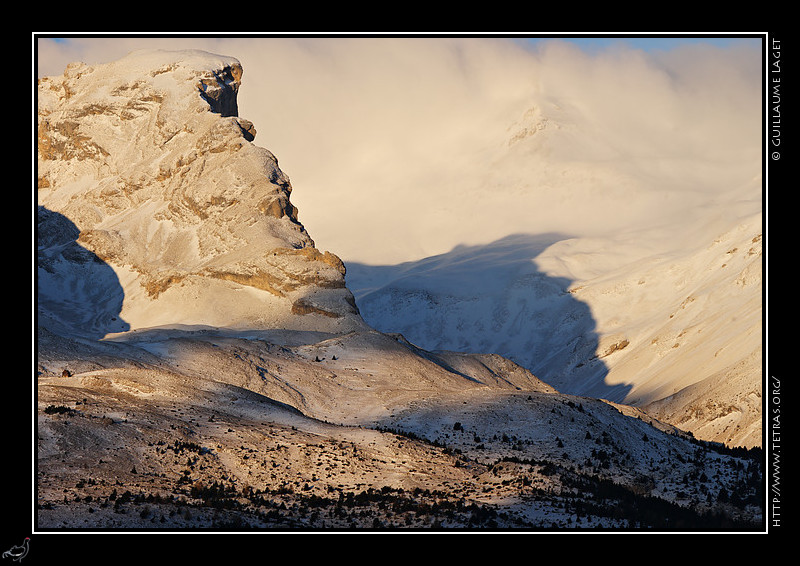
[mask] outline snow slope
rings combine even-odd
[[[736,53],[697,51],[654,56],[623,50],[590,56],[557,44],[525,62],[536,84],[504,108],[516,108],[516,115],[494,124],[457,165],[436,167],[436,179],[403,192],[424,219],[435,210],[436,219],[396,231],[405,236],[386,245],[392,251],[405,244],[407,259],[391,265],[356,247],[346,257],[349,284],[366,321],[380,330],[398,332],[423,347],[499,353],[520,363],[560,390],[643,406],[683,392],[681,401],[659,404],[661,417],[680,423],[710,439],[747,445],[760,444],[762,308],[761,275],[762,200],[759,77],[735,64],[720,70],[713,62],[730,61]],[[444,250],[425,258],[415,257],[416,230]],[[709,388],[691,387],[706,379],[722,382],[708,399]]]
[[[762,369],[762,214],[755,213],[723,223],[711,223],[691,233],[672,232],[671,226],[606,238],[569,238],[557,235],[511,236],[486,246],[460,247],[447,254],[396,266],[349,265],[349,281],[364,319],[380,330],[400,332],[422,348],[498,353],[522,365],[559,390],[644,407],[656,402],[659,417],[703,437],[736,445],[759,445],[761,441]]]

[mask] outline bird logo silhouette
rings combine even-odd
[[[3,553],[2,558],[10,558],[15,561],[19,562],[26,556],[29,550],[29,546],[30,538],[26,537],[24,540],[22,545],[16,545],[11,548]]]

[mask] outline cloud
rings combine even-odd
[[[254,122],[258,132],[255,143],[272,150],[292,182],[294,203],[317,245],[354,261],[389,263],[445,252],[456,245],[491,242],[511,233],[567,232],[579,235],[618,229],[666,212],[678,213],[743,184],[760,172],[760,55],[759,50],[700,46],[651,53],[621,45],[589,53],[561,40],[532,45],[495,38],[178,38],[75,38],[63,43],[39,40],[39,71],[44,74],[60,74],[71,59],[90,63],[110,61],[140,47],[197,48],[239,58],[245,70],[239,100],[240,115]]]

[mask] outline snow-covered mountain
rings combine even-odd
[[[423,348],[497,353],[516,361],[559,390],[657,410],[659,417],[705,438],[733,445],[760,446],[762,414],[762,188],[758,81],[739,76],[734,64],[713,76],[716,83],[700,84],[695,67],[710,69],[712,60],[702,50],[691,54],[698,59],[671,67],[633,51],[588,58],[554,46],[553,53],[527,61],[529,72],[537,77],[536,86],[509,104],[506,120],[487,128],[484,141],[470,138],[470,160],[446,169],[454,178],[407,189],[408,199],[422,209],[430,205],[438,217],[425,226],[443,242],[466,242],[431,256],[384,264],[365,252],[365,261],[346,259],[349,285],[365,320],[379,330],[399,332]]]
[[[333,254],[316,249],[289,199],[291,184],[270,152],[251,143],[256,133],[252,123],[237,116],[237,94],[243,69],[237,60],[188,52],[178,57],[167,51],[139,51],[115,63],[100,66],[72,65],[62,77],[42,79],[38,92],[38,230],[46,239],[40,252],[39,289],[40,323],[55,323],[99,337],[110,332],[168,325],[271,327],[278,321],[287,329],[347,331],[363,326],[344,282],[344,264]],[[69,258],[78,247],[96,258],[70,265]],[[98,301],[99,294],[115,300]],[[67,270],[58,266],[66,260]]]
[[[517,362],[562,392],[601,398],[656,410],[659,417],[703,438],[732,445],[753,446],[761,445],[762,400],[762,225],[760,213],[731,219],[730,229],[666,238],[671,247],[655,247],[656,236],[646,232],[618,238],[570,238],[556,234],[510,236],[486,246],[459,247],[446,254],[395,266],[349,264],[350,284],[364,318],[378,330],[398,332],[423,348],[498,353]]]
[[[589,293],[569,285],[588,276],[564,278],[537,261],[568,256],[554,253],[558,245],[587,245],[558,235],[509,238],[485,249],[464,248],[419,265],[433,302],[440,299],[463,313],[476,290],[489,296],[499,288],[486,269],[512,283],[506,308],[520,314],[517,320],[494,304],[489,319],[458,319],[459,351],[482,324],[487,347],[468,352],[426,350],[396,331],[378,332],[361,318],[341,259],[316,248],[290,199],[291,185],[270,151],[256,146],[254,125],[238,115],[237,95],[244,71],[238,60],[205,52],[147,50],[104,65],[71,64],[62,76],[41,78],[38,91],[37,322],[37,525],[51,530],[65,527],[270,528],[471,528],[609,527],[758,529],[763,521],[760,498],[761,462],[751,454],[701,442],[684,431],[631,406],[562,391],[495,351],[501,328],[512,343],[528,323],[528,313],[538,320],[569,319],[552,331],[552,344],[566,340],[576,355],[566,361],[577,371],[582,359],[596,372],[601,363],[586,358],[600,347],[614,348],[587,308]],[[757,243],[745,251],[747,229],[722,242],[730,269],[718,265],[716,247],[701,258],[703,267],[737,274],[740,288],[749,289]],[[625,350],[638,351],[644,338],[674,331],[666,319],[635,319],[647,331],[625,333]],[[699,307],[719,290],[715,271],[708,285],[689,289]],[[623,262],[599,262],[610,281],[631,276]],[[542,369],[564,366],[565,355],[543,348]],[[377,290],[399,278],[395,270],[368,274]],[[452,297],[439,292],[455,279],[470,285]],[[662,267],[651,263],[657,284],[677,286],[679,275],[661,282]],[[398,298],[414,297],[417,279]],[[663,392],[644,381],[637,391]]]

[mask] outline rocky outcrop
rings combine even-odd
[[[238,60],[197,51],[137,51],[115,63],[91,66],[78,63],[69,65],[63,76],[42,78],[38,86],[38,199],[40,208],[69,221],[77,231],[74,242],[114,269],[126,299],[119,315],[134,329],[166,324],[306,328],[324,325],[323,330],[348,331],[363,325],[346,284],[343,262],[328,252],[320,252],[298,218],[298,210],[290,201],[292,186],[272,153],[253,144],[257,131],[251,122],[238,116],[237,95],[244,73]],[[49,239],[49,227],[39,229],[40,246]],[[54,287],[40,284],[40,297]],[[90,281],[73,281],[73,286],[90,286]],[[315,309],[297,309],[297,304],[315,305]]]

